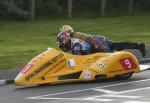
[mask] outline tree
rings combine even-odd
[[[29,19],[29,11],[26,9],[28,8],[23,8],[23,5],[26,3],[22,0],[0,0],[0,18],[14,19],[23,20]],[[27,7],[27,5],[25,6]]]
[[[72,7],[73,1],[72,0],[68,0],[68,18],[71,18],[72,16]]]
[[[107,0],[101,0],[101,14],[104,18],[105,15],[106,9],[106,4]]]
[[[34,20],[35,18],[35,0],[32,0],[31,5],[31,19]]]
[[[134,0],[129,0],[129,14],[132,14],[133,10],[133,8]]]

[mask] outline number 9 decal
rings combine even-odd
[[[130,57],[128,58],[124,58],[120,60],[120,62],[122,66],[125,70],[128,70],[137,68],[137,66],[133,59]]]
[[[130,59],[125,59],[125,61],[124,61],[127,67],[130,68],[132,67],[132,65],[129,60]]]

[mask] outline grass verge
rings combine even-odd
[[[52,47],[57,48],[55,38],[57,32],[60,26],[65,25],[63,24],[68,24],[74,27],[75,31],[79,31],[87,33],[96,34],[101,34],[112,40],[117,41],[139,42],[143,42],[149,44],[150,42],[150,15],[146,15],[144,16],[133,16],[113,17],[101,18],[87,19],[79,18],[66,20],[62,19],[56,20],[46,20],[24,21],[16,21],[0,20],[0,69],[3,69],[18,68],[23,66],[36,55],[44,51],[48,47]]]

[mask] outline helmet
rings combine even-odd
[[[67,45],[69,44],[70,38],[70,33],[65,32],[61,32],[59,33],[58,33],[57,37],[57,41],[59,48],[63,49],[64,50],[65,50]]]
[[[60,32],[66,32],[73,33],[74,31],[72,27],[68,25],[63,25],[65,26],[60,27]]]

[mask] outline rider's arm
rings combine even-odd
[[[96,51],[98,48],[97,42],[93,39],[96,37],[95,35],[87,34],[79,32],[77,32],[73,34],[72,37],[80,39],[89,43],[92,44]]]
[[[72,36],[73,38],[77,38],[85,41],[88,41],[94,37],[94,35],[87,34],[79,32],[75,32]]]

